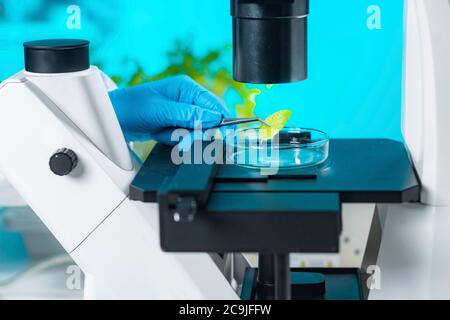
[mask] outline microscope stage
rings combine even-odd
[[[302,252],[338,252],[341,229],[341,203],[398,203],[419,201],[420,185],[406,148],[402,143],[385,139],[336,139],[330,141],[329,160],[319,167],[281,170],[275,175],[264,175],[258,170],[245,168],[233,165],[184,164],[177,166],[171,160],[171,148],[161,145],[155,147],[131,185],[130,194],[131,199],[147,202],[158,202],[160,209],[160,229],[162,246],[165,251],[182,252]]]

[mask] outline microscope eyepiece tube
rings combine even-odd
[[[307,17],[309,13],[309,0],[231,0],[231,11],[233,19],[233,56],[234,62],[233,71],[235,80],[241,82],[248,83],[271,84],[301,81],[307,79]]]

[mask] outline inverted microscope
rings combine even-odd
[[[33,41],[25,44],[25,69],[0,84],[0,170],[55,236],[86,275],[85,298],[90,299],[354,299],[450,298],[449,259],[444,251],[450,244],[450,169],[449,123],[450,119],[450,62],[450,0],[407,0],[405,5],[406,19],[403,118],[404,143],[383,139],[330,139],[327,161],[316,166],[283,170],[271,175],[241,166],[226,164],[174,165],[170,157],[171,147],[157,145],[143,165],[138,164],[130,153],[107,93],[116,88],[113,82],[96,67],[89,64],[89,42],[80,40],[55,40]],[[241,82],[270,84],[300,81],[307,78],[307,26],[310,0],[232,0],[234,78]],[[289,253],[338,252],[342,226],[341,203],[377,203],[377,208],[362,269],[290,269]],[[211,257],[209,253],[254,252],[259,254],[259,268],[248,268],[239,286],[231,285]],[[371,265],[379,267],[382,286],[377,288],[366,287],[363,269]]]

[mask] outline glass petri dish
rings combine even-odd
[[[324,132],[316,129],[298,128],[284,128],[270,140],[261,139],[261,132],[265,129],[255,128],[237,129],[232,135],[227,135],[226,141],[227,149],[227,162],[233,164],[249,168],[261,169],[262,168],[303,168],[316,166],[323,163],[327,160],[329,151],[329,136]]]

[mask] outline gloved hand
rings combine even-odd
[[[187,76],[177,76],[133,87],[115,90],[109,93],[113,105],[120,124],[127,140],[132,141],[153,139],[166,144],[174,144],[178,141],[171,141],[171,134],[175,128],[194,129],[200,121],[203,129],[209,129],[219,124],[223,118],[229,115],[227,108],[217,97]]]

